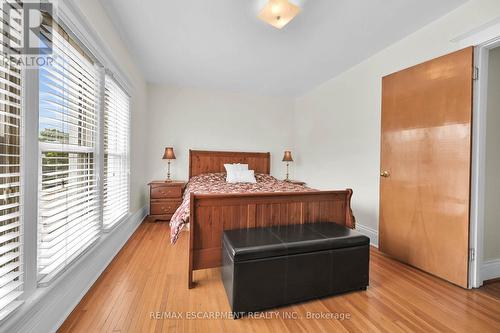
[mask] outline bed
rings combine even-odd
[[[190,150],[189,161],[189,182],[186,188],[183,202],[171,220],[172,239],[174,243],[181,229],[189,222],[189,251],[188,288],[194,288],[193,271],[203,269],[219,267],[221,263],[221,238],[224,230],[294,224],[322,222],[334,222],[351,228],[355,228],[355,221],[350,205],[352,190],[348,189],[339,191],[320,191],[278,180],[270,176],[270,153],[236,152],[206,151]],[[237,163],[248,164],[250,169],[255,171],[258,184],[224,184],[225,163]]]

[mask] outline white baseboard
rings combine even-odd
[[[104,234],[96,244],[54,282],[50,286],[38,289],[25,302],[0,328],[0,332],[55,332],[92,286],[148,214],[148,205],[140,209],[119,225],[110,233]]]
[[[356,230],[370,238],[370,244],[373,246],[378,248],[378,230],[356,223]]]
[[[495,259],[497,260],[493,260],[483,261],[483,263],[481,271],[481,277],[483,281],[498,278],[500,278],[500,259]]]

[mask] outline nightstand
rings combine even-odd
[[[296,180],[288,180],[288,182],[289,182],[296,185],[305,185],[306,183],[307,182]]]
[[[161,181],[153,181],[148,184],[150,187],[150,216],[153,221],[160,220],[164,220],[169,221],[182,202],[182,198],[186,182],[180,181],[173,181],[169,182]]]

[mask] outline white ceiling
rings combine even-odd
[[[223,89],[232,91],[294,96],[299,95],[337,75],[389,45],[415,31],[462,4],[465,0],[301,0],[302,12],[281,31],[257,19],[258,6],[265,0],[101,0],[149,82],[182,86]]]

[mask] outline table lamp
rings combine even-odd
[[[163,159],[169,160],[168,161],[168,165],[167,180],[166,178],[165,182],[170,182],[172,181],[170,177],[170,168],[171,160],[177,159],[176,158],[174,152],[173,147],[166,147],[165,150],[163,157]]]
[[[292,156],[291,151],[285,151],[284,153],[283,162],[286,162],[286,176],[285,181],[290,181],[289,176],[289,166],[290,162],[293,162],[293,160]]]

